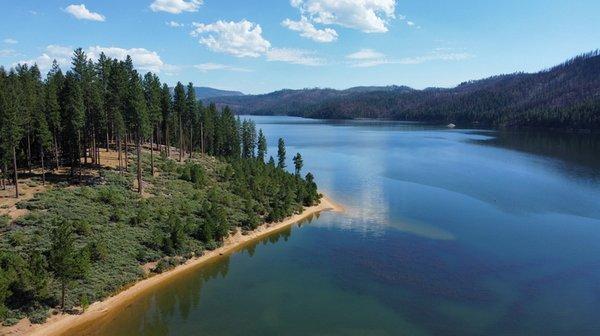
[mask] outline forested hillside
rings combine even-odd
[[[493,127],[540,127],[545,128],[600,129],[600,52],[596,51],[573,58],[558,66],[536,73],[519,73],[497,76],[481,80],[467,82],[450,89],[433,88],[422,90],[415,90],[404,87],[389,87],[366,90],[360,88],[341,91],[329,89],[286,90],[258,96],[216,98],[209,100],[221,105],[230,105],[236,113],[251,114],[281,114],[317,118],[380,118],[448,123],[463,125],[475,124]]]
[[[64,74],[56,63],[43,81],[38,66],[19,65],[13,69],[0,68],[0,280],[0,321],[5,325],[13,324],[26,315],[35,323],[44,322],[52,307],[64,311],[76,307],[83,310],[92,302],[103,298],[152,273],[159,273],[192,257],[219,246],[229,234],[239,229],[248,231],[265,222],[276,222],[320,201],[313,175],[309,173],[302,177],[303,160],[299,153],[293,157],[294,173],[288,172],[285,142],[280,138],[276,158],[267,159],[267,139],[253,122],[236,118],[230,109],[202,105],[191,82],[186,88],[179,82],[173,92],[152,72],[141,76],[134,68],[130,57],[123,61],[101,55],[97,61],[90,60],[80,48],[74,52],[71,69]],[[21,198],[20,203],[9,202]]]
[[[238,91],[233,91],[223,90],[207,87],[194,87],[195,94],[198,99],[204,99],[217,97],[238,96],[243,96],[244,94]],[[173,93],[174,88],[171,88],[171,93]]]

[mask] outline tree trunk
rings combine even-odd
[[[204,138],[203,128],[203,124],[201,121],[200,128],[201,126],[200,130],[201,136],[200,134],[201,140],[201,151],[203,157],[205,155]]]
[[[154,154],[153,156],[154,150],[154,132],[152,132],[151,137],[150,151],[151,155],[150,157],[151,159],[151,176],[154,176]]]
[[[138,188],[138,192],[141,196],[143,192],[142,177],[141,156],[141,138],[139,134],[138,133],[137,140],[137,170]]]
[[[193,155],[193,148],[194,150],[193,143],[193,126],[190,126],[190,149],[189,158],[191,159]]]
[[[66,286],[66,282],[63,281],[61,285],[61,310],[65,311],[64,310],[65,306],[65,300]]]
[[[41,161],[42,177],[42,184],[45,185],[46,183],[45,167],[44,162],[44,150],[43,145],[40,145],[40,157]]]
[[[183,160],[183,153],[184,149],[183,140],[183,132],[181,116],[179,118],[179,159],[180,162],[184,161]]]
[[[15,198],[19,199],[18,180],[17,162],[16,157],[16,146],[13,146],[12,151],[13,149],[13,166],[14,176],[15,194]]]
[[[170,149],[169,132],[168,124],[167,123],[165,130],[165,142],[167,153],[167,157],[171,158],[170,157]]]
[[[159,130],[159,125],[157,124],[156,123],[154,131],[155,133],[156,147],[156,151],[160,151],[161,136]]]
[[[31,156],[31,144],[30,135],[28,131],[27,136],[27,155],[28,159],[27,160],[29,173],[33,172],[32,171]]]
[[[125,170],[127,173],[128,169],[129,160],[128,151],[128,135],[126,132],[125,137],[125,149],[124,147],[125,155]]]
[[[122,158],[121,147],[121,143],[120,134],[117,134],[116,137],[116,143],[118,155],[118,169],[122,174]]]
[[[2,185],[2,189],[5,190],[6,190],[6,184],[5,180],[6,172],[6,164],[4,164],[2,172],[2,175],[0,177],[0,181]]]
[[[92,130],[92,152],[91,156],[92,160],[92,164],[97,164],[96,149],[96,138],[95,127],[93,127]]]
[[[59,167],[59,161],[58,148],[58,144],[56,132],[54,132],[54,148],[55,162],[56,168],[58,171]]]
[[[83,131],[84,135],[84,138],[82,143],[83,147],[84,164],[86,164],[87,166],[88,160],[88,139],[87,134],[88,134],[86,129],[85,127]]]

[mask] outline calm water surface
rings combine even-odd
[[[348,208],[344,214],[327,213],[286,230],[151,291],[115,316],[87,327],[84,333],[102,335],[524,335],[599,335],[600,327],[600,140],[597,136],[532,133],[510,133],[470,130],[453,130],[410,123],[363,121],[330,122],[284,117],[253,117],[269,138],[269,154],[275,155],[277,137],[286,138],[289,158],[301,151],[306,170],[315,173],[320,189]]]

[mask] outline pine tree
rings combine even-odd
[[[42,173],[42,182],[45,186],[45,165],[44,163],[45,151],[51,147],[51,134],[49,130],[46,118],[46,114],[44,108],[44,90],[39,70],[36,65],[31,68],[32,91],[30,94],[37,96],[34,98],[35,104],[31,112],[31,123],[33,140],[38,144]]]
[[[162,85],[161,94],[161,107],[162,121],[163,141],[166,147],[166,151],[167,157],[170,157],[170,142],[169,125],[172,120],[172,100],[170,90],[166,83]]]
[[[257,147],[258,147],[257,154],[257,158],[262,162],[264,162],[266,154],[267,154],[267,143],[266,138],[263,133],[262,129],[259,130],[258,138],[258,142]]]
[[[295,169],[295,172],[296,176],[300,176],[301,171],[303,167],[303,160],[300,153],[297,153],[293,158],[294,165]]]
[[[52,232],[51,239],[51,247],[49,253],[49,257],[50,267],[54,275],[59,281],[61,285],[61,309],[65,309],[65,301],[66,291],[69,283],[75,280],[81,279],[85,277],[89,269],[89,254],[85,251],[78,251],[74,245],[74,237],[72,224],[65,222],[63,223],[55,223],[55,227]]]
[[[33,125],[32,124],[32,117],[39,105],[39,96],[37,96],[35,79],[32,75],[32,72],[30,68],[27,64],[18,64],[15,68],[19,79],[17,84],[20,88],[19,92],[21,96],[20,98],[19,113],[20,124],[22,125],[26,142],[27,167],[31,174],[32,168],[32,153],[31,148],[32,144],[31,141]]]
[[[193,83],[190,82],[187,87],[186,101],[185,116],[185,124],[189,134],[188,139],[190,152],[188,157],[192,158],[193,153],[194,149],[194,126],[197,121],[198,117],[198,104]]]
[[[45,89],[45,103],[46,116],[49,128],[52,134],[53,152],[55,163],[55,169],[58,169],[60,164],[59,150],[58,145],[59,140],[58,139],[62,128],[61,117],[60,94],[64,80],[64,77],[60,68],[56,60],[54,60],[51,69],[47,75]]]
[[[20,113],[21,95],[18,77],[15,72],[11,72],[7,78],[2,82],[5,82],[2,89],[3,93],[1,97],[0,106],[0,139],[3,139],[1,144],[4,148],[4,152],[8,154],[11,158],[13,169],[13,180],[15,187],[15,197],[19,198],[17,158],[16,150],[22,138],[23,133],[23,129],[21,125],[19,113]]]
[[[71,175],[74,175],[75,171],[80,165],[80,156],[81,134],[85,120],[85,109],[84,105],[83,94],[76,75],[70,71],[66,73],[62,94],[62,107],[63,113],[62,117],[63,133],[63,151],[66,155],[70,164],[71,170]]]
[[[149,122],[147,105],[142,86],[141,79],[137,76],[137,72],[134,71],[130,83],[129,110],[131,114],[130,121],[131,132],[135,134],[137,154],[137,169],[138,191],[139,195],[143,193],[142,169],[141,154],[141,146],[143,141],[151,132],[151,127]]]
[[[159,77],[149,71],[144,77],[143,81],[144,93],[146,101],[148,113],[148,119],[151,129],[150,133],[151,169],[151,175],[154,175],[154,147],[155,133],[158,138],[159,130],[158,132],[159,126],[162,120],[161,101],[161,89]]]
[[[216,105],[212,102],[207,108],[203,110],[202,117],[203,134],[205,147],[206,151],[209,155],[216,155],[215,149],[216,125],[215,120],[216,122],[217,112]]]
[[[182,162],[183,160],[184,150],[183,127],[183,119],[185,115],[186,111],[186,95],[184,85],[178,82],[174,90],[173,110],[179,132],[178,140],[179,146],[179,161]]]
[[[286,152],[285,143],[283,138],[279,138],[278,143],[278,155],[277,153],[278,158],[278,162],[277,167],[283,170],[286,166]]]
[[[250,120],[243,120],[241,129],[242,135],[242,158],[254,158],[256,154],[255,154],[257,142],[256,127],[254,121]]]
[[[102,113],[104,124],[103,128],[105,135],[105,148],[107,152],[109,152],[111,127],[113,118],[112,111],[109,105],[110,101],[110,90],[109,88],[110,82],[111,60],[102,51],[95,66],[95,71],[97,78],[100,95],[103,103]]]

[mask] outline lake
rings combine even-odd
[[[252,117],[269,139],[269,155],[275,156],[278,137],[286,138],[289,167],[294,153],[301,152],[305,163],[304,172],[313,172],[322,191],[347,208],[343,214],[327,213],[284,230],[151,290],[120,312],[84,328],[85,334],[108,335],[511,335],[600,335],[600,137],[593,135],[448,129],[444,127],[402,122],[366,121],[326,121],[284,117]]]

